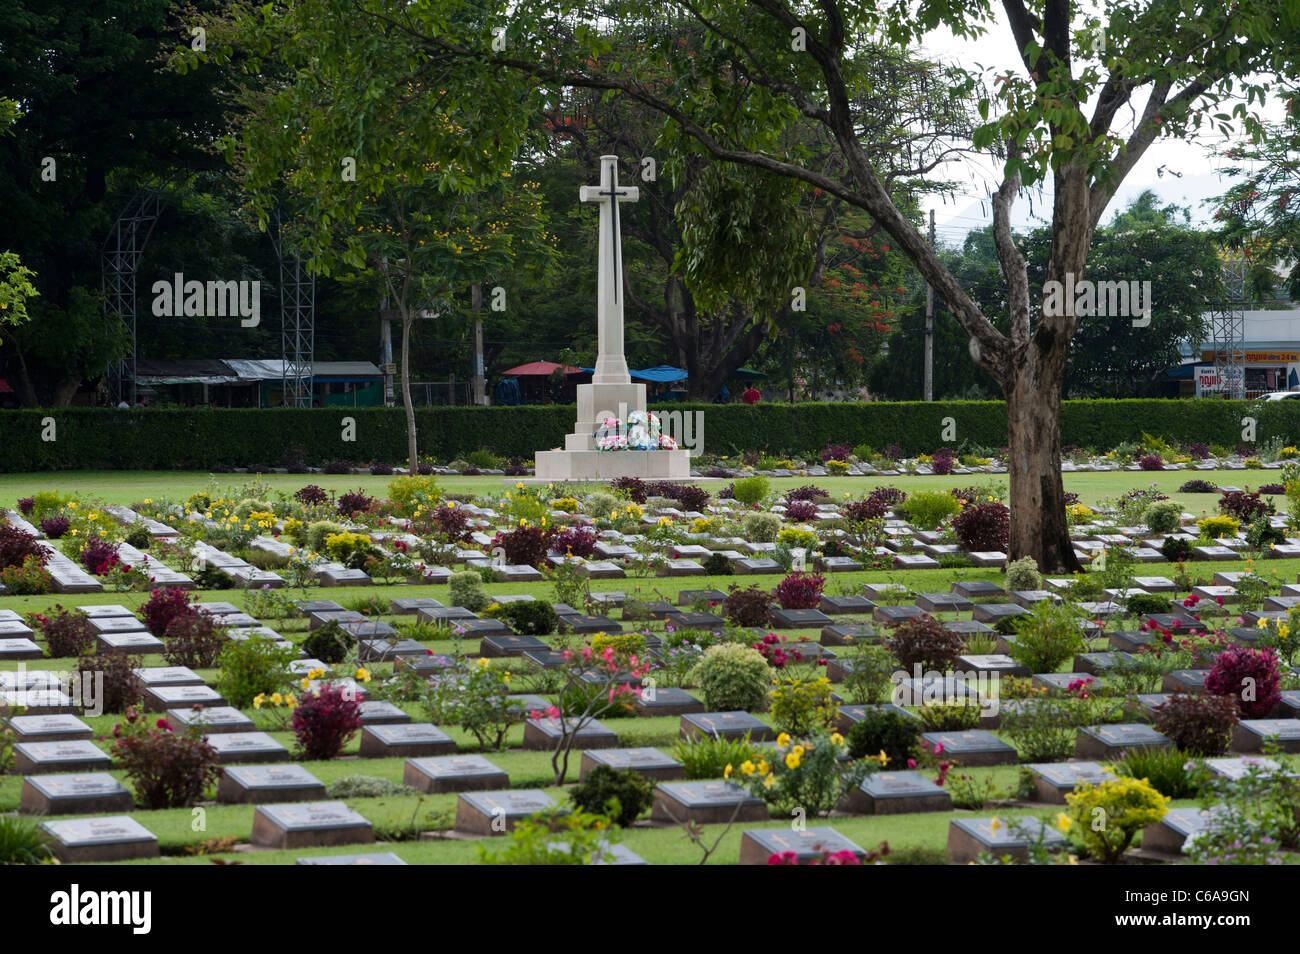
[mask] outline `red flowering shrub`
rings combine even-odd
[[[329,493],[323,488],[314,484],[309,484],[296,491],[293,495],[294,499],[307,506],[321,506],[329,501]]]
[[[1205,680],[1205,687],[1208,692],[1235,698],[1243,716],[1250,719],[1267,718],[1280,702],[1280,672],[1278,659],[1274,649],[1250,649],[1232,646],[1222,651],[1214,661]]]
[[[929,614],[904,620],[895,627],[885,646],[898,660],[903,668],[910,672],[917,663],[925,670],[943,672],[952,668],[958,656],[965,651],[963,639],[959,634],[947,628]]]
[[[361,727],[361,706],[352,691],[328,685],[323,687],[314,695],[305,695],[294,710],[292,724],[303,759],[310,760],[328,760],[337,757],[349,741]]]
[[[1145,471],[1162,471],[1164,467],[1163,459],[1157,454],[1150,454],[1140,457],[1137,462],[1140,468]]]
[[[777,601],[783,609],[815,609],[819,605],[826,580],[822,574],[797,571],[786,576],[776,587],[774,593]]]
[[[144,808],[153,809],[188,806],[201,798],[206,788],[217,780],[219,773],[216,750],[206,742],[201,727],[193,726],[183,733],[174,732],[167,720],[160,718],[153,722],[132,706],[126,711],[124,721],[113,728],[113,755],[125,770],[134,787],[137,802]]]
[[[87,539],[80,553],[80,560],[87,572],[98,575],[106,573],[119,563],[118,554],[118,544],[96,537]]]
[[[750,647],[759,653],[773,669],[782,669],[787,664],[801,661],[803,657],[801,652],[794,650],[787,652],[781,644],[787,642],[787,637],[769,632],[760,640],[754,643]]]
[[[504,549],[507,563],[513,565],[525,565],[540,567],[545,559],[554,533],[553,528],[525,525],[503,533],[497,533],[491,545],[494,549],[499,546]]]
[[[35,536],[21,529],[5,523],[0,523],[0,567],[22,567],[29,557],[35,557],[40,565],[44,566],[48,559],[48,552]]]
[[[53,591],[53,577],[45,567],[42,559],[35,555],[28,555],[20,566],[5,566],[0,569],[0,582],[11,595],[39,595]]]
[[[953,519],[953,527],[964,548],[969,552],[1002,551],[1006,549],[1009,539],[1009,508],[1000,503],[987,502],[973,506],[968,506]]]
[[[568,527],[555,534],[551,541],[551,548],[561,554],[569,554],[584,558],[590,556],[594,549],[597,539],[594,531],[586,527]]]
[[[755,585],[742,588],[733,585],[729,589],[729,594],[721,605],[727,619],[739,626],[767,627],[772,621],[771,613],[773,598],[771,594]]]
[[[469,515],[459,508],[444,505],[440,505],[431,513],[432,523],[432,529],[451,543],[461,542],[469,536]]]
[[[48,657],[53,658],[68,658],[77,656],[91,649],[96,640],[96,634],[85,614],[76,608],[65,610],[61,605],[57,604],[48,610],[49,615],[34,613],[28,614],[28,622],[41,633],[46,642]]]
[[[1259,492],[1239,491],[1222,491],[1218,506],[1221,513],[1232,517],[1243,524],[1247,524],[1271,511],[1272,507],[1271,503],[1262,499]]]
[[[804,501],[795,501],[788,504],[785,513],[785,519],[794,522],[806,522],[815,519],[817,512],[817,508],[813,505]]]
[[[1177,748],[1192,754],[1205,757],[1220,756],[1227,751],[1232,740],[1233,728],[1238,721],[1238,705],[1233,696],[1208,693],[1189,694],[1178,690],[1169,700],[1154,708],[1154,727],[1172,740]]]
[[[157,637],[161,638],[167,633],[171,622],[179,616],[198,615],[198,611],[191,605],[192,598],[189,592],[176,587],[164,587],[152,590],[149,599],[140,609],[146,628]]]

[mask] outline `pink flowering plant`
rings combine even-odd
[[[114,725],[112,753],[132,783],[137,801],[143,808],[152,809],[188,806],[199,800],[209,785],[215,783],[219,774],[216,750],[208,744],[200,726],[192,725],[183,732],[176,732],[165,718],[153,719],[131,706],[120,724]]]
[[[323,685],[312,694],[305,693],[293,711],[292,725],[302,757],[307,760],[327,760],[336,758],[361,726],[361,706],[354,691],[340,686]]]
[[[1267,718],[1276,708],[1281,700],[1280,689],[1281,678],[1278,658],[1273,648],[1251,649],[1232,646],[1225,649],[1218,655],[1205,679],[1206,691],[1220,695],[1232,696],[1236,699],[1244,717],[1250,719]]]

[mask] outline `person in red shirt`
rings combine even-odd
[[[759,391],[751,385],[743,392],[741,399],[745,403],[752,406],[759,402],[761,396]]]

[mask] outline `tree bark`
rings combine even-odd
[[[409,369],[409,341],[412,318],[409,310],[403,301],[402,308],[402,340],[401,385],[408,432],[408,452],[410,473],[414,475],[418,474],[417,432],[410,388]]]

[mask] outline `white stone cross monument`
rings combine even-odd
[[[617,156],[602,156],[600,185],[580,187],[580,201],[598,203],[600,213],[597,297],[598,355],[591,384],[577,386],[577,421],[573,432],[566,436],[565,449],[536,453],[536,477],[540,480],[581,480],[633,476],[684,479],[689,477],[689,451],[625,450],[600,452],[595,449],[594,434],[600,422],[611,415],[625,422],[628,412],[646,409],[646,385],[631,381],[624,353],[621,234],[618,203],[638,200],[638,188],[618,186]]]

